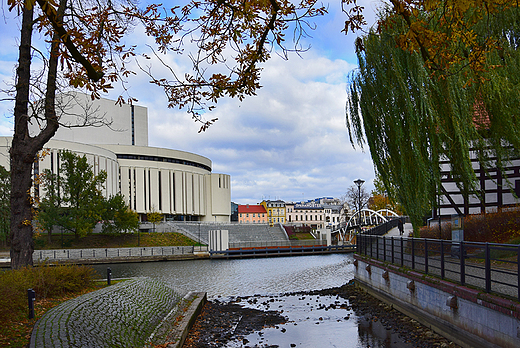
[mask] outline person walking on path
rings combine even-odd
[[[403,235],[404,231],[403,223],[402,219],[399,219],[398,224],[398,228],[401,236]]]

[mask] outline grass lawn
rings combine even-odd
[[[289,237],[292,240],[310,240],[315,238],[308,232],[297,232]]]
[[[76,241],[73,234],[63,234],[63,240],[61,234],[53,234],[51,243],[49,243],[47,234],[40,234],[35,237],[35,249],[38,250],[70,248],[74,249],[91,248],[109,248],[138,247],[138,234],[100,234],[96,233],[84,237]],[[198,243],[180,233],[155,233],[140,233],[139,238],[139,246],[145,247],[160,246],[184,246],[199,245]]]

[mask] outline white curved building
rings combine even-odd
[[[72,125],[82,124],[95,113],[94,118],[103,117],[112,121],[111,127],[102,127],[60,128],[53,139],[44,146],[49,150],[47,155],[35,165],[35,173],[47,168],[56,173],[59,167],[58,153],[63,150],[69,150],[80,155],[86,155],[96,174],[103,169],[108,173],[104,193],[108,196],[121,192],[131,209],[139,213],[142,221],[146,221],[146,213],[153,211],[161,212],[167,220],[229,222],[231,212],[230,175],[213,173],[211,159],[192,153],[164,148],[148,147],[147,109],[141,106],[115,105],[114,101],[102,99],[91,102],[89,97],[79,93],[74,93],[62,98],[66,107],[62,107],[63,112],[60,122]],[[12,137],[0,137],[0,164],[9,169],[9,150]]]
[[[115,154],[118,160],[121,186],[119,191],[128,199],[129,207],[138,212],[158,211],[164,214],[167,220],[221,221],[226,222],[230,221],[231,209],[230,184],[230,175],[211,173],[211,162],[208,158],[192,153],[162,148],[147,147],[126,145],[101,145]]]

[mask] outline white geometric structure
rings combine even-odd
[[[114,100],[102,99],[91,102],[89,97],[80,93],[73,93],[71,97],[62,97],[66,106],[62,111],[60,122],[72,125],[84,123],[86,117],[103,117],[112,121],[112,126],[68,128],[60,127],[53,139],[43,147],[50,153],[34,165],[37,173],[47,168],[56,173],[59,167],[59,151],[68,150],[80,155],[86,155],[96,174],[103,170],[107,171],[107,180],[104,194],[108,196],[121,192],[131,209],[139,213],[141,220],[145,220],[147,212],[156,211],[162,213],[167,220],[229,222],[231,213],[230,175],[213,173],[211,159],[192,153],[164,148],[148,147],[147,108],[140,106],[116,105]],[[12,137],[0,137],[0,164],[9,169],[9,150]],[[36,133],[37,127],[33,126],[31,131]]]

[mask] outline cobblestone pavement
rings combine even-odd
[[[181,295],[164,283],[146,278],[139,278],[120,283],[79,297],[65,302],[47,312],[35,325],[31,338],[30,347],[51,347],[55,348],[80,347],[142,347],[161,322],[177,305],[181,299]]]

